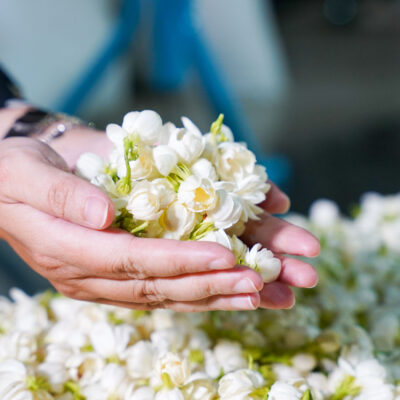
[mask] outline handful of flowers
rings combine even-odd
[[[111,124],[106,127],[107,135],[114,147],[107,161],[95,154],[84,153],[77,162],[76,173],[102,189],[110,196],[114,203],[116,214],[114,226],[141,237],[164,238],[180,240],[201,240],[217,242],[229,248],[235,254],[238,264],[246,265],[258,271],[266,282],[271,282],[279,276],[281,268],[280,260],[273,257],[273,253],[256,243],[250,250],[238,237],[244,232],[248,219],[257,220],[262,209],[256,205],[265,200],[269,187],[265,168],[257,164],[255,156],[243,143],[234,142],[232,131],[223,123],[223,114],[211,125],[210,132],[204,134],[186,117],[182,118],[183,127],[177,127],[170,122],[163,124],[160,116],[154,111],[147,110],[139,112],[130,112],[124,116],[122,126]]]

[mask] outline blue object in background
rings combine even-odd
[[[68,114],[75,114],[91,91],[101,78],[109,65],[117,60],[122,54],[128,50],[133,39],[133,36],[138,24],[140,7],[139,0],[124,0],[121,4],[120,13],[113,31],[108,41],[97,57],[78,80],[69,93],[67,93],[57,106],[56,109]]]
[[[148,0],[145,4],[154,8],[153,50],[152,57],[151,84],[156,91],[177,90],[183,85],[189,70],[193,67],[198,73],[209,100],[217,115],[222,112],[225,116],[225,121],[233,130],[236,140],[246,142],[248,146],[256,155],[258,161],[267,167],[270,178],[281,187],[286,187],[290,176],[290,163],[284,156],[268,156],[262,151],[258,138],[246,117],[235,95],[226,81],[211,51],[204,38],[193,14],[195,0]],[[139,0],[123,0],[117,24],[104,48],[78,81],[69,94],[62,100],[57,108],[66,113],[73,114],[77,112],[85,99],[100,79],[108,66],[129,49],[139,20],[140,7]]]

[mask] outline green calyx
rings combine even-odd
[[[312,393],[310,389],[307,389],[304,393],[302,397],[301,396],[301,400],[313,400],[313,398]]]
[[[111,166],[110,165],[106,165],[104,168],[104,173],[109,176],[110,176],[112,180],[116,183],[118,180],[117,169],[115,168],[111,168]]]
[[[166,178],[172,186],[174,188],[175,192],[177,192],[181,183],[188,177],[192,174],[190,170],[187,166],[187,165],[181,162],[179,162],[172,171]]]
[[[81,393],[79,384],[75,382],[71,381],[67,381],[64,385],[64,390],[72,394],[74,400],[85,400],[85,395],[84,397]]]
[[[202,238],[207,234],[217,229],[215,227],[213,223],[214,222],[207,222],[203,221],[195,225],[195,226],[189,237],[189,240],[198,240]]]
[[[254,390],[250,393],[250,398],[260,400],[267,400],[268,398],[268,394],[270,390],[270,388],[268,387],[261,387],[263,388],[258,388]]]
[[[204,356],[203,352],[199,349],[191,349],[189,355],[189,360],[194,363],[201,364],[205,363],[204,362]]]
[[[139,237],[143,236],[146,232],[146,228],[148,227],[149,223],[148,221],[139,221],[135,219],[129,212],[126,208],[122,208],[119,216],[114,220],[113,226],[124,230],[129,232],[134,235]]]
[[[355,382],[355,377],[349,375],[345,377],[341,383],[337,388],[335,394],[333,394],[330,398],[330,400],[342,400],[348,396],[356,396],[360,393],[361,389],[361,387],[357,386]]]
[[[162,375],[163,388],[170,390],[174,388],[174,384],[173,384],[169,374],[165,372]]]
[[[82,346],[81,345],[80,351],[84,353],[87,353],[94,352],[94,349],[92,345],[91,344],[87,344]]]
[[[225,134],[221,131],[223,123],[224,118],[224,114],[220,113],[216,121],[214,121],[211,125],[210,131],[217,143],[219,143],[227,141],[228,139]]]
[[[125,322],[121,319],[115,316],[115,314],[111,312],[111,313],[108,314],[108,320],[110,323],[111,324],[117,326],[115,325],[120,325],[124,323]]]
[[[45,377],[37,376],[39,377],[32,376],[28,376],[26,379],[26,385],[28,389],[32,392],[39,391],[37,390],[42,390],[49,391],[51,388],[49,383]]]

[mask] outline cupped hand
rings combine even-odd
[[[271,190],[268,192],[266,201],[259,205],[266,211],[261,216],[260,221],[249,221],[242,239],[250,245],[256,243],[260,243],[265,247],[274,252],[275,256],[281,260],[282,266],[281,273],[277,281],[271,283],[265,284],[260,294],[260,307],[273,309],[290,308],[294,305],[295,301],[294,295],[289,286],[305,288],[310,288],[315,286],[318,281],[318,277],[314,267],[307,263],[298,259],[289,257],[290,255],[294,256],[313,257],[318,256],[320,249],[319,241],[309,232],[270,214],[282,214],[287,212],[290,206],[289,198],[275,185],[271,182]]]
[[[114,216],[113,203],[101,190],[71,173],[70,168],[61,156],[48,146],[36,140],[25,138],[11,138],[0,142],[0,234],[33,269],[46,278],[62,293],[73,298],[140,309],[169,308],[180,311],[231,310],[246,310],[258,308],[260,301],[259,292],[264,285],[258,273],[246,267],[235,267],[235,258],[229,250],[215,243],[203,242],[182,242],[171,240],[137,238],[126,232],[109,228]],[[76,156],[72,151],[68,156],[71,164]],[[88,151],[89,141],[83,150]]]

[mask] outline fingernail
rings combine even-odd
[[[108,205],[103,199],[96,197],[89,197],[86,202],[84,212],[86,223],[91,226],[97,228],[101,228],[105,223],[107,218],[108,212]]]
[[[233,297],[231,300],[231,306],[236,309],[247,310],[252,310],[256,309],[256,304],[254,304],[251,296],[242,296],[240,297]]]
[[[222,259],[216,259],[210,262],[209,267],[211,269],[225,269],[232,268],[224,258],[220,258]]]
[[[296,302],[296,300],[294,297],[293,302],[289,307],[286,307],[286,309],[290,310],[291,309],[295,306]]]
[[[287,213],[289,210],[291,206],[291,201],[289,197],[284,193],[283,192],[284,200],[285,202],[286,200],[286,208],[284,212],[285,213]]]
[[[249,293],[258,292],[258,291],[254,283],[251,279],[247,278],[244,278],[237,282],[233,289],[234,292],[237,293]]]

